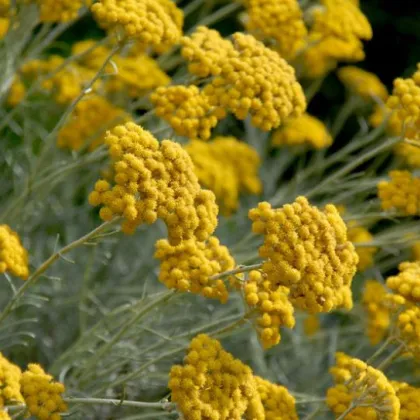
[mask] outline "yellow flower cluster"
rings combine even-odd
[[[367,280],[365,284],[362,300],[363,307],[367,315],[367,324],[366,333],[372,345],[375,345],[382,341],[386,334],[390,325],[390,312],[385,300],[387,295],[387,291],[383,284],[375,280]]]
[[[303,14],[299,6],[298,0],[285,0],[281,1],[273,0],[248,0],[246,4],[246,9],[248,16],[246,24],[246,28],[260,40],[274,41],[274,47],[282,57],[288,60],[293,59],[298,51],[305,45],[305,38],[307,34],[307,30],[303,20]]]
[[[249,215],[253,223],[252,228],[254,233],[264,235],[264,243],[259,250],[259,254],[265,261],[262,269],[271,283],[284,285],[290,288],[290,299],[293,305],[310,313],[327,312],[339,307],[350,309],[352,305],[351,282],[356,270],[358,257],[353,245],[347,239],[346,225],[341,218],[336,207],[330,204],[322,211],[311,205],[305,197],[298,197],[293,204],[288,204],[279,209],[272,209],[270,204],[266,202],[260,203],[257,208],[251,210]]]
[[[417,261],[420,261],[420,241],[418,241],[414,243],[412,247],[412,251],[413,259]]]
[[[392,94],[387,101],[387,105],[391,110],[395,110],[405,132],[405,136],[412,139],[420,139],[420,64],[418,64],[418,69],[411,78],[403,79],[398,77],[394,82],[394,86]]]
[[[348,240],[354,244],[361,243],[367,243],[372,241],[373,237],[371,233],[364,227],[353,224],[349,224],[347,234]],[[377,252],[377,248],[368,246],[368,247],[362,246],[364,247],[356,247],[356,251],[359,258],[358,267],[357,265],[359,271],[363,271],[370,267],[374,265],[374,256]]]
[[[332,138],[323,122],[316,118],[306,113],[296,118],[287,119],[283,126],[274,132],[272,138],[272,146],[282,146],[284,145],[291,146],[306,144],[318,149],[326,147],[332,144]]]
[[[28,253],[22,245],[19,238],[18,234],[11,229],[8,225],[0,225],[0,273],[9,272],[12,274],[25,280],[29,276],[28,257]]]
[[[36,0],[36,2],[39,6],[40,14],[40,22],[66,22],[71,20],[77,17],[80,9],[85,6],[90,6],[92,0]]]
[[[321,77],[336,66],[338,61],[359,61],[364,58],[363,45],[361,40],[368,40],[372,38],[372,29],[367,19],[356,4],[348,0],[322,0],[320,6],[313,9],[312,16],[313,24],[309,34],[308,43],[307,47],[303,54],[303,60],[306,76],[313,78]]]
[[[185,86],[180,85],[165,87],[159,87],[156,91],[151,94],[150,98],[156,110],[156,115],[166,120],[178,135],[184,136],[193,139],[209,140],[211,134],[211,129],[216,126],[219,118],[225,115],[218,112],[211,106],[207,97],[194,85]]]
[[[182,36],[183,16],[182,10],[177,8],[175,3],[171,0],[101,0],[92,6],[92,12],[99,25],[105,29],[110,30],[117,30],[122,28],[125,36],[136,39],[140,45],[148,46],[152,46],[161,51],[166,49],[176,44]]]
[[[319,317],[317,314],[310,314],[305,317],[303,325],[304,329],[304,332],[306,336],[310,337],[316,334],[320,329],[321,325]]]
[[[219,203],[225,214],[229,214],[237,209],[239,202],[239,193],[243,191],[253,194],[261,193],[262,185],[258,176],[258,172],[260,164],[260,159],[258,154],[253,148],[233,137],[221,137],[214,138],[212,142],[206,143],[199,141],[192,141],[184,147],[192,159],[194,166],[194,170],[201,184],[213,191]]]
[[[11,418],[7,412],[2,410],[0,407],[0,420],[11,420]]]
[[[395,420],[399,420],[400,403],[391,384],[382,372],[368,365],[359,359],[353,358],[343,353],[336,353],[336,365],[329,370],[333,376],[336,385],[328,389],[327,394],[326,403],[335,414],[339,416],[348,408],[351,402],[357,399],[362,406],[357,407],[345,416],[346,420],[359,420],[374,419]]]
[[[220,69],[220,74],[212,79],[204,88],[204,92],[208,97],[211,105],[233,113],[238,119],[243,120],[250,114],[253,125],[263,130],[268,131],[279,126],[288,118],[297,117],[303,113],[306,107],[306,103],[301,85],[297,82],[294,69],[274,51],[270,50],[252,36],[241,33],[235,33],[232,37],[233,49],[229,51]]]
[[[346,66],[339,69],[337,73],[339,79],[352,93],[361,97],[366,101],[370,101],[376,98],[384,102],[388,97],[388,92],[385,86],[375,74],[354,66]]]
[[[67,406],[63,399],[62,395],[65,390],[64,384],[54,381],[52,376],[48,374],[38,364],[29,364],[27,370],[22,375],[20,381],[21,387],[21,391],[30,414],[37,417],[40,420],[61,420],[61,413],[67,411]]]
[[[381,201],[381,205],[384,210],[396,209],[406,215],[415,215],[420,214],[420,178],[415,177],[408,171],[404,171],[394,170],[389,173],[390,181],[381,181],[378,185],[378,195]]]
[[[280,385],[274,384],[258,376],[254,376],[257,386],[257,390],[264,408],[265,420],[298,420],[295,405],[295,398],[288,392],[287,388]]]
[[[404,310],[398,317],[396,325],[399,333],[399,337],[404,343],[414,357],[418,360],[420,360],[420,307],[416,306],[412,306]]]
[[[122,215],[126,220],[123,224],[123,232],[131,233],[142,223],[153,224],[159,217],[167,224],[169,241],[173,245],[178,245],[182,240],[194,238],[203,242],[213,233],[217,225],[218,208],[215,202],[215,195],[210,191],[201,189],[194,171],[192,162],[186,151],[178,144],[168,140],[158,142],[153,135],[134,123],[129,122],[124,125],[118,126],[107,132],[105,142],[109,148],[109,152],[114,161],[115,183],[113,187],[105,180],[100,180],[95,184],[95,189],[89,196],[89,201],[93,206],[103,205],[99,213],[103,220],[111,220],[114,215]]]
[[[402,296],[409,301],[415,303],[420,303],[420,261],[413,262],[404,262],[399,265],[399,274],[395,276],[388,277],[386,283],[387,286],[396,293]]]
[[[419,416],[420,410],[420,389],[401,382],[392,381],[391,383],[395,390],[398,398],[400,402],[400,409],[399,420],[411,420],[415,419]]]
[[[257,330],[262,344],[265,349],[271,348],[280,342],[281,338],[279,328],[285,326],[292,329],[296,323],[293,315],[294,309],[288,298],[289,292],[288,288],[277,285],[268,279],[266,275],[254,270],[249,273],[249,278],[244,287],[245,300],[250,307],[256,309],[258,313],[257,324]]]
[[[264,420],[261,404],[252,372],[250,368],[224,350],[218,341],[202,334],[196,337],[191,341],[184,365],[176,365],[171,368],[169,381],[168,385],[171,391],[171,398],[176,404],[185,418],[191,420],[209,419],[228,420],[240,420],[250,407],[254,412],[260,414],[252,418],[256,420]]]
[[[0,409],[6,405],[13,405],[19,403],[23,403],[23,398],[20,391],[20,381],[22,373],[19,367],[15,365],[10,362],[0,353]]]
[[[193,239],[186,240],[182,241],[179,245],[173,246],[166,240],[159,240],[156,244],[155,258],[160,259],[160,267],[159,280],[171,289],[177,289],[184,292],[189,292],[202,295],[208,298],[212,298],[219,299],[222,303],[226,303],[229,295],[223,280],[219,279],[212,281],[210,277],[217,274],[234,268],[235,264],[234,260],[231,256],[227,247],[221,245],[217,237],[212,236],[205,242],[199,242]]]
[[[93,150],[102,144],[106,129],[113,125],[126,121],[130,119],[129,115],[123,110],[115,106],[103,97],[96,95],[92,95],[79,102],[75,108],[69,120],[59,131],[57,139],[57,143],[59,147],[66,148],[77,151],[81,149],[83,146],[88,145],[88,150]]]
[[[220,74],[227,58],[235,53],[231,42],[222,38],[218,31],[210,29],[204,26],[199,26],[192,35],[182,37],[181,42],[182,47],[181,54],[189,63],[188,68],[189,73],[204,78],[211,75],[216,76]]]
[[[0,17],[0,39],[3,39],[6,35],[8,32],[10,25],[10,19],[6,17]]]
[[[401,142],[396,145],[394,150],[397,155],[403,158],[408,165],[416,168],[420,168],[420,147],[415,145],[411,145],[403,142]],[[401,128],[397,134],[401,133]]]
[[[7,105],[11,107],[14,107],[20,103],[24,98],[26,94],[26,88],[24,84],[20,78],[15,76],[9,91],[7,98]]]

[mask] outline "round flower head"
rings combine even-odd
[[[217,274],[234,268],[235,264],[233,259],[230,255],[227,247],[220,245],[219,240],[214,236],[209,238],[206,242],[198,242],[192,239],[182,241],[178,246],[171,246],[167,240],[159,240],[156,244],[155,258],[160,259],[160,265],[159,280],[169,288],[191,293],[200,294],[208,298],[214,298],[218,299],[224,304],[228,298],[228,292],[222,279],[212,281],[210,277]]]
[[[399,420],[400,404],[393,387],[384,374],[380,371],[368,365],[359,359],[353,358],[343,353],[336,353],[336,365],[329,370],[334,378],[335,386],[328,389],[327,394],[326,402],[329,407],[337,417],[347,410],[350,404],[355,401],[357,407],[345,416],[346,420],[361,420],[372,419]]]
[[[24,402],[22,395],[20,391],[20,381],[22,373],[19,367],[13,364],[7,360],[0,352],[0,409],[7,405],[12,405]]]
[[[388,92],[385,86],[375,74],[366,71],[354,66],[347,66],[339,69],[337,73],[338,77],[350,92],[361,97],[365,100],[369,101],[373,99],[384,101],[388,98]]]
[[[24,98],[25,98],[26,92],[26,88],[23,82],[22,81],[20,77],[15,76],[14,78],[7,97],[7,105],[11,107],[14,107],[21,103]]]
[[[206,143],[199,141],[193,141],[186,145],[185,148],[190,156],[194,164],[194,170],[201,184],[213,191],[224,213],[228,215],[237,209],[239,204],[239,192],[247,192],[255,194],[260,192],[262,187],[258,174],[260,163],[260,159],[257,152],[251,147],[245,143],[240,141],[233,137],[216,137],[212,142]]]
[[[375,345],[382,341],[389,329],[390,323],[390,311],[385,299],[388,293],[384,285],[377,281],[373,280],[366,280],[362,298],[362,303],[367,316],[367,324],[366,333],[372,345]]]
[[[220,74],[212,79],[204,88],[204,92],[208,97],[211,105],[233,113],[237,118],[243,120],[250,114],[252,124],[264,131],[268,131],[281,125],[287,118],[296,117],[302,114],[306,107],[306,101],[301,87],[296,79],[294,69],[274,51],[270,50],[252,36],[241,33],[235,33],[232,37],[233,49],[223,61]]]
[[[0,273],[9,272],[12,274],[25,280],[29,275],[28,260],[28,253],[21,243],[18,234],[11,229],[8,225],[0,225]]]
[[[224,117],[224,114],[216,113],[214,107],[211,106],[207,97],[194,85],[185,86],[181,85],[160,87],[153,92],[150,98],[155,108],[157,115],[167,121],[178,135],[184,136],[193,139],[209,140],[211,134],[211,130],[217,125],[219,117]]]
[[[420,303],[420,261],[413,262],[404,262],[399,265],[399,274],[395,276],[388,277],[386,282],[387,286],[396,293],[402,296],[407,300],[414,303]]]
[[[332,138],[323,122],[316,118],[306,113],[296,118],[292,118],[286,121],[282,127],[275,131],[272,137],[272,145],[276,147],[283,146],[292,146],[306,144],[318,149],[326,147],[332,144]]]
[[[22,375],[20,381],[21,391],[30,414],[42,420],[61,420],[61,413],[67,411],[67,406],[63,399],[62,395],[65,391],[65,387],[62,383],[54,381],[52,376],[48,374],[38,364],[29,364],[27,369]]]
[[[404,171],[394,170],[389,173],[390,181],[381,181],[378,185],[378,196],[381,201],[381,205],[384,210],[396,209],[404,215],[416,215],[420,214],[420,178],[415,177],[408,171]]]
[[[415,419],[420,411],[420,388],[415,387],[411,386],[406,383],[391,381],[391,383],[396,392],[396,394],[400,402],[400,411],[399,420],[410,420]]]
[[[40,22],[66,22],[76,18],[78,15],[80,9],[85,6],[90,6],[92,0],[36,0],[39,6],[40,12]]]
[[[0,420],[11,420],[11,418],[8,413],[0,408]]]
[[[362,247],[356,247],[356,251],[359,258],[358,266],[357,267],[359,271],[363,271],[370,267],[374,265],[374,256],[377,251],[377,247],[364,246]],[[348,233],[347,231],[348,240],[354,244],[361,243],[367,243],[372,241],[373,237],[371,233],[365,228],[351,223],[348,227]]]
[[[410,353],[418,360],[420,360],[420,307],[416,306],[411,306],[399,314],[396,325],[399,336],[399,340],[403,342],[406,346]]]
[[[183,17],[182,11],[176,7],[176,4],[171,0],[101,0],[92,6],[92,11],[95,18],[101,27],[108,30],[115,30],[122,29],[125,37],[134,38],[141,44],[145,46],[153,46],[159,50],[163,50],[176,44],[182,35]]]
[[[279,343],[281,339],[279,327],[284,326],[289,328],[293,328],[295,324],[294,309],[288,298],[289,291],[286,287],[276,285],[267,280],[267,276],[257,271],[250,271],[249,277],[244,286],[244,295],[248,306],[255,309],[257,314],[256,321],[258,334],[263,347],[266,349],[270,348]]]
[[[206,240],[214,231],[217,225],[218,208],[215,202],[214,193],[201,189],[194,171],[192,162],[186,151],[178,144],[168,140],[159,143],[152,134],[131,122],[118,126],[107,132],[105,142],[114,161],[114,184],[113,188],[106,180],[99,180],[89,198],[90,203],[95,206],[102,205],[100,215],[103,220],[111,220],[114,215],[124,216],[123,232],[132,233],[142,223],[152,224],[160,217],[167,225],[170,245],[178,245],[182,240],[194,238],[200,241]]]
[[[179,410],[186,419],[196,420],[203,419],[234,420],[241,420],[248,409],[257,405],[259,400],[253,375],[251,369],[222,348],[220,342],[201,333],[191,341],[184,365],[175,365],[171,368],[168,386],[171,391],[171,400],[177,404]],[[263,420],[264,416],[259,415],[255,420]]]
[[[92,95],[81,101],[77,104],[69,121],[58,131],[57,143],[59,147],[72,149],[76,151],[80,150],[83,146],[88,145],[88,149],[91,151],[98,147],[103,141],[106,129],[131,118],[121,109],[116,107],[103,97],[96,95]]]
[[[274,49],[278,51],[281,56],[288,60],[293,58],[296,54],[304,45],[307,32],[303,18],[303,14],[299,6],[298,0],[248,0],[246,4],[246,9],[248,16],[246,23],[247,30],[253,34],[259,39],[274,42]]]
[[[253,223],[253,232],[264,235],[264,243],[259,250],[260,256],[265,260],[262,269],[270,283],[286,286],[291,289],[289,297],[294,306],[312,313],[327,312],[340,307],[350,309],[352,305],[351,282],[356,270],[358,258],[353,245],[347,239],[347,229],[336,207],[328,204],[323,211],[310,205],[305,197],[298,197],[294,203],[286,205],[279,209],[272,209],[270,204],[266,202],[260,203],[257,208],[251,210],[249,215]]]

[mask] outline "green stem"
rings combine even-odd
[[[382,371],[388,367],[395,359],[399,357],[405,347],[405,344],[400,344],[394,351],[379,364],[375,369],[382,370]]]
[[[415,141],[408,139],[404,139],[403,142],[404,143],[414,146],[418,148],[420,148],[420,143],[419,141]]]
[[[347,409],[335,420],[344,420],[347,415],[348,414],[356,408],[358,406],[355,404],[351,403]]]
[[[118,220],[119,218],[111,221],[102,223],[100,226],[73,242],[60,249],[52,255],[43,263],[38,268],[25,282],[17,291],[17,292],[11,299],[3,311],[0,315],[0,323],[6,319],[24,294],[49,267],[63,255],[78,247],[83,245],[91,239],[92,239],[99,233],[103,231]]]
[[[236,274],[247,272],[261,268],[263,265],[263,263],[253,264],[255,265],[245,266],[241,266],[234,269],[223,272],[209,277],[209,280],[213,281],[224,277]]]
[[[343,106],[337,116],[334,122],[330,131],[333,138],[335,139],[339,133],[340,133],[348,119],[357,107],[360,102],[352,96]]]
[[[166,411],[171,411],[175,408],[175,404],[171,403],[161,402],[144,402],[125,400],[112,399],[98,398],[79,398],[69,397],[64,399],[66,402],[70,404],[74,403],[88,405],[105,405],[122,406],[142,408],[158,409],[162,409]]]
[[[306,416],[303,420],[310,420],[314,419],[317,415],[323,411],[324,407],[323,405],[320,405],[313,411]]]
[[[203,19],[196,25],[187,32],[191,33],[199,26],[211,26],[232,13],[240,9],[243,6],[238,2],[233,2],[219,9],[215,12],[207,16]]]
[[[306,100],[308,104],[318,92],[320,89],[325,79],[325,77],[321,77],[313,81],[305,91]]]

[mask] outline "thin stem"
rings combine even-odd
[[[405,345],[406,344],[402,343],[387,357],[378,365],[376,369],[381,370],[383,370],[387,368],[395,359],[399,357],[405,347]]]
[[[366,364],[368,365],[372,365],[372,364],[386,349],[393,340],[394,338],[390,336],[382,343],[382,344],[374,353],[374,354],[367,359]]]
[[[241,326],[247,322],[254,312],[255,311],[250,311],[250,312],[246,314],[238,320],[222,328],[208,334],[214,337],[219,337],[224,335],[229,332],[230,332],[240,326]]]
[[[320,89],[325,79],[325,77],[320,77],[312,82],[306,90],[305,89],[305,94],[307,103],[309,103],[318,92]]]
[[[247,272],[261,268],[263,265],[263,263],[253,264],[255,265],[245,266],[241,266],[234,269],[223,272],[209,277],[209,280],[213,281],[224,277],[236,274]]]
[[[324,410],[324,406],[322,405],[320,405],[313,411],[306,416],[303,420],[311,420],[313,419],[320,413]]]
[[[187,32],[189,33],[193,32],[198,26],[211,26],[232,13],[240,9],[243,6],[238,2],[227,4],[227,5],[219,9],[214,13],[207,16],[203,19],[196,25]]]
[[[352,411],[358,406],[352,402],[347,409],[335,420],[344,420],[347,415],[348,414]]]
[[[336,138],[341,131],[350,116],[354,111],[357,107],[359,101],[352,97],[343,105],[335,120],[330,131],[333,138]]]
[[[38,268],[29,278],[17,291],[0,315],[0,323],[6,319],[24,294],[36,281],[43,273],[47,271],[49,267],[63,255],[78,247],[83,245],[98,234],[106,229],[118,220],[120,218],[105,222],[87,234],[62,248],[49,257],[45,262],[41,264]]]
[[[403,142],[404,143],[414,146],[418,148],[420,148],[420,143],[419,141],[415,141],[408,139],[404,139]]]
[[[161,409],[168,411],[175,409],[175,404],[166,402],[145,402],[125,400],[114,399],[96,398],[79,398],[69,397],[64,399],[66,403],[73,403],[89,405],[105,405],[122,406],[142,408]]]

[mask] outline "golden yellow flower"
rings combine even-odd
[[[396,293],[402,296],[407,300],[414,303],[420,303],[420,261],[413,262],[404,262],[399,265],[399,274],[394,276],[388,277],[386,282],[387,286]]]
[[[346,66],[339,69],[337,72],[338,77],[343,84],[353,93],[361,97],[365,100],[369,101],[376,98],[384,102],[388,97],[388,92],[386,87],[376,75],[354,66]]]
[[[11,229],[8,225],[0,225],[0,273],[9,272],[12,274],[25,280],[29,276],[28,257],[28,253],[21,243],[18,234]]]
[[[7,412],[2,410],[0,407],[0,420],[11,420],[11,418]]]
[[[82,7],[90,6],[92,2],[91,0],[35,0],[39,6],[40,12],[40,22],[66,22],[76,18],[79,12]]]
[[[7,359],[0,353],[0,410],[6,405],[12,405],[24,402],[23,397],[20,390],[20,381],[22,373],[20,368],[12,363]]]
[[[374,239],[372,234],[365,228],[354,223],[350,223],[348,227],[348,240],[354,244],[361,243],[369,243]],[[358,271],[363,271],[370,267],[374,265],[374,257],[377,251],[377,248],[372,246],[364,246],[362,247],[356,247],[356,251],[359,258],[358,267]]]
[[[411,420],[417,418],[420,411],[420,388],[415,387],[411,386],[406,383],[391,381],[391,383],[395,390],[400,403],[401,408],[400,409],[399,420]]]
[[[394,170],[389,173],[390,181],[381,181],[378,185],[378,196],[381,201],[381,205],[384,210],[396,209],[406,215],[415,215],[420,214],[420,178],[414,176],[408,171],[404,171]]]
[[[347,237],[347,228],[338,211],[334,205],[328,204],[323,211],[311,205],[305,197],[298,197],[293,204],[288,204],[279,209],[272,209],[270,204],[266,202],[260,203],[257,208],[251,210],[249,215],[253,223],[252,228],[254,233],[264,235],[264,243],[259,250],[259,254],[265,261],[261,270],[267,274],[267,279],[272,283],[290,288],[290,299],[293,305],[310,313],[327,312],[340,307],[350,309],[352,305],[351,281],[356,271],[358,257],[354,247]]]
[[[411,305],[409,307],[399,314],[396,325],[399,335],[399,340],[403,342],[406,346],[411,354],[418,360],[420,360],[420,307]]]
[[[293,118],[286,120],[283,126],[274,132],[272,139],[272,146],[281,146],[285,145],[290,146],[306,144],[318,149],[326,147],[332,144],[332,138],[323,122],[316,118],[306,113],[296,118]]]
[[[418,241],[414,243],[412,247],[412,255],[414,260],[419,261],[420,261],[420,241]]]
[[[309,337],[310,337],[316,334],[320,329],[320,322],[319,315],[315,314],[310,314],[305,317],[304,322],[304,333]]]
[[[136,124],[129,122],[124,125],[120,125],[107,132],[105,142],[114,161],[114,187],[104,180],[100,180],[95,184],[95,189],[89,196],[89,202],[95,206],[103,205],[99,213],[103,220],[110,220],[116,215],[124,216],[123,231],[132,234],[138,226],[143,223],[153,224],[159,217],[167,224],[169,241],[173,245],[177,245],[183,240],[195,238],[203,242],[213,233],[217,225],[218,208],[215,202],[215,195],[210,191],[201,189],[194,171],[192,162],[188,154],[180,145],[169,140],[165,140],[159,143],[153,135]]]
[[[10,25],[10,19],[7,17],[0,17],[0,39],[3,39],[6,35],[9,29]]]
[[[26,94],[26,88],[24,84],[20,78],[16,76],[14,78],[7,97],[7,103],[10,107],[14,107],[18,105],[24,98]]]

